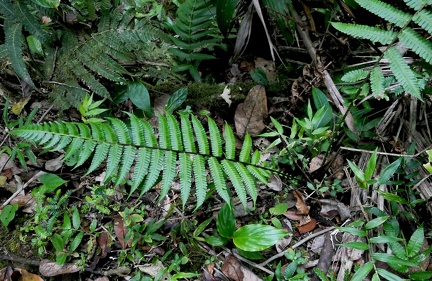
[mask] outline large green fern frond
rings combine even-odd
[[[394,39],[398,33],[392,31],[379,29],[379,28],[356,24],[351,24],[335,22],[331,24],[336,28],[336,29],[340,31],[356,38],[365,39],[369,40],[373,42],[378,42],[382,44],[387,44],[391,43]]]
[[[106,161],[105,183],[111,180],[117,185],[124,181],[133,167],[133,173],[130,194],[139,189],[141,194],[145,193],[157,183],[159,176],[161,179],[160,200],[168,193],[174,180],[177,176],[180,181],[182,203],[184,207],[188,200],[192,189],[192,182],[195,182],[195,193],[197,201],[197,208],[202,205],[209,192],[209,183],[213,183],[214,188],[223,200],[231,205],[231,193],[226,179],[230,180],[240,201],[246,207],[248,193],[255,204],[257,197],[256,180],[266,183],[273,170],[266,168],[267,162],[259,163],[261,156],[259,150],[252,151],[252,140],[247,134],[240,153],[236,150],[234,134],[230,126],[225,124],[225,135],[223,140],[214,119],[209,118],[205,127],[194,115],[184,113],[180,113],[180,122],[172,115],[167,112],[166,116],[159,116],[157,137],[151,125],[146,121],[130,114],[130,127],[117,118],[107,118],[105,123],[95,123],[53,122],[26,126],[13,130],[11,134],[35,143],[50,151],[65,150],[65,162],[76,168],[89,161],[88,173],[93,171]],[[210,137],[206,134],[206,126],[210,132]],[[225,139],[225,150],[221,149]]]

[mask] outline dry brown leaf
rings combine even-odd
[[[297,213],[297,212],[292,210],[288,210],[288,211],[284,213],[284,217],[285,215],[288,219],[296,221],[300,221],[303,217],[304,216]]]
[[[77,272],[81,270],[81,267],[78,266],[72,263],[66,263],[62,265],[58,265],[56,262],[48,260],[42,260],[39,265],[39,271],[42,275],[46,277],[50,277],[65,274],[73,273]]]
[[[237,281],[243,281],[244,279],[244,275],[241,269],[242,266],[237,260],[234,256],[230,255],[225,259],[223,266],[222,264],[221,270],[224,274],[232,280]]]
[[[101,254],[99,255],[103,258],[106,257],[106,256],[110,249],[109,247],[109,243],[110,241],[108,233],[104,231],[105,232],[100,233],[100,234],[97,238],[97,243],[101,250]]]
[[[230,278],[230,280],[239,281],[262,281],[258,276],[246,267],[245,267],[239,262],[237,260],[234,256],[231,255],[226,258],[224,263],[221,268],[221,270],[226,276]]]
[[[316,225],[317,225],[317,221],[315,218],[311,218],[307,216],[307,220],[303,221],[302,221],[297,225],[297,229],[301,234],[309,232],[315,229]]]
[[[249,92],[246,98],[243,103],[239,104],[236,110],[234,120],[235,118],[235,126],[237,135],[242,139],[246,133],[248,133],[253,136],[257,135],[265,128],[264,119],[268,116],[267,101],[266,92],[264,86],[257,85],[252,88]]]
[[[293,196],[297,199],[296,205],[295,205],[297,209],[297,213],[300,214],[305,215],[309,214],[310,207],[304,202],[303,196],[301,192],[296,190],[296,191],[293,192]]]
[[[114,231],[118,239],[120,244],[122,247],[122,249],[124,249],[131,246],[131,243],[132,241],[125,242],[124,240],[126,235],[127,235],[127,229],[126,229],[124,224],[123,219],[120,215],[116,215],[114,218]]]
[[[19,277],[13,280],[24,281],[43,281],[43,280],[40,276],[30,273],[26,270],[24,269],[20,269],[16,268],[13,274],[13,276]]]
[[[9,281],[13,272],[13,271],[12,267],[8,266],[5,267],[0,270],[0,281]]]
[[[19,195],[12,199],[13,200],[9,203],[12,205],[17,203],[19,207],[23,207],[22,211],[26,213],[34,213],[36,210],[36,204],[34,198],[31,194],[28,194],[24,195]]]
[[[277,75],[276,69],[275,62],[271,60],[268,60],[258,57],[254,60],[254,63],[255,69],[259,68],[263,70],[265,73],[269,82],[272,83],[276,81]]]
[[[49,171],[56,171],[62,167],[63,166],[63,162],[64,154],[63,154],[58,157],[54,159],[48,160],[45,164],[45,169]]]
[[[325,156],[324,154],[320,154],[312,158],[309,165],[309,172],[311,173],[319,169],[323,165]]]

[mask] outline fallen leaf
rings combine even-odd
[[[25,99],[21,99],[20,101],[13,105],[11,110],[13,114],[18,115],[20,114],[22,110],[29,101],[30,99],[30,97],[29,97]]]
[[[282,189],[282,181],[280,177],[278,175],[272,174],[268,181],[268,185],[267,186],[274,191],[281,191]]]
[[[137,266],[140,271],[145,273],[151,276],[151,277],[155,277],[158,274],[165,268],[161,261],[159,260],[158,259],[156,263],[140,265]],[[169,280],[170,278],[170,274],[167,272],[162,278],[161,280]]]
[[[308,215],[303,222],[302,220],[297,226],[297,229],[301,234],[306,233],[311,231],[315,228],[317,224],[317,220],[314,218],[310,218]]]
[[[9,281],[13,272],[13,271],[12,267],[8,266],[5,267],[0,270],[0,281]]]
[[[304,216],[297,213],[297,212],[292,210],[288,210],[288,211],[284,213],[284,217],[285,215],[288,219],[296,221],[300,221],[303,217]]]
[[[228,105],[229,106],[231,106],[232,102],[230,92],[231,94],[231,90],[232,89],[228,88],[228,84],[224,89],[222,94],[220,95],[225,101]]]
[[[49,171],[56,171],[62,167],[63,166],[63,162],[64,154],[63,154],[58,157],[54,159],[48,160],[45,164],[45,169]]]
[[[97,238],[97,243],[101,250],[101,254],[99,255],[103,258],[106,257],[106,256],[110,249],[109,248],[109,244],[110,240],[108,235],[105,231],[101,233],[100,234]]]
[[[242,139],[246,133],[248,133],[253,136],[257,135],[265,128],[264,119],[268,114],[267,103],[267,99],[265,89],[263,86],[257,85],[252,88],[249,92],[246,98],[243,103],[239,104],[236,110],[234,120],[235,118],[235,126],[237,135]]]
[[[239,281],[263,281],[258,276],[246,267],[244,266],[239,262],[237,260],[234,256],[230,255],[225,259],[225,261],[223,265],[222,264],[221,270],[226,276],[230,278],[230,280]]]
[[[43,279],[39,276],[28,272],[28,271],[24,269],[20,269],[16,268],[15,271],[20,273],[20,275],[17,280],[20,281],[43,281]]]
[[[296,205],[297,211],[298,214],[305,215],[309,214],[310,207],[304,202],[303,196],[301,192],[296,190],[296,191],[293,192],[293,196],[297,199]]]
[[[277,74],[276,69],[275,62],[271,60],[267,60],[259,57],[254,60],[254,65],[255,69],[260,68],[264,71],[267,77],[267,80],[270,82],[275,82],[276,80]]]
[[[10,203],[11,205],[16,204],[18,204],[19,207],[23,207],[22,211],[26,213],[35,213],[36,209],[36,204],[34,198],[31,194],[28,194],[24,195],[19,195],[12,199]]]
[[[120,215],[116,215],[114,218],[114,231],[118,239],[120,244],[122,247],[122,249],[124,249],[131,246],[132,241],[125,242],[124,240],[126,235],[127,235],[127,229],[126,229],[124,224],[123,219]]]
[[[311,173],[319,169],[322,165],[324,161],[325,156],[323,155],[325,154],[320,154],[312,158],[309,165],[309,172]]]
[[[78,266],[72,263],[66,263],[62,265],[58,265],[56,262],[48,260],[42,260],[39,265],[39,271],[42,275],[46,277],[50,277],[65,274],[73,273],[77,272],[81,270],[81,267]]]
[[[241,269],[242,266],[233,255],[229,255],[225,260],[221,268],[221,271],[228,277],[232,280],[237,281],[243,281],[244,279],[244,275],[242,270]]]

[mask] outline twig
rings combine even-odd
[[[38,178],[43,174],[45,174],[45,172],[41,171],[39,171],[23,185],[13,194],[3,203],[0,209],[4,207],[8,204],[17,196],[33,181]]]
[[[276,259],[280,258],[280,257],[284,256],[285,253],[291,249],[294,249],[300,246],[306,242],[316,237],[326,233],[333,230],[335,227],[332,226],[332,227],[327,228],[320,231],[312,234],[302,239],[295,244],[291,247],[275,255],[263,262],[257,265],[262,266],[264,266]]]

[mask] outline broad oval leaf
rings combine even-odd
[[[270,247],[274,245],[288,233],[286,230],[278,229],[272,226],[259,224],[250,224],[242,227],[235,231],[233,238],[233,242],[239,249],[252,252],[257,251],[261,251]]]
[[[219,235],[225,238],[232,238],[236,228],[236,221],[233,210],[232,209],[229,204],[224,204],[218,213],[216,224]]]

